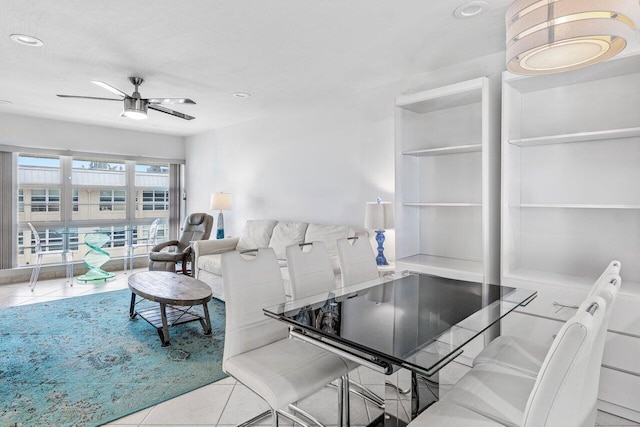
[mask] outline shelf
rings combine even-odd
[[[584,290],[589,290],[598,277],[588,277],[536,270],[520,269],[504,274],[505,279],[510,280],[508,286],[514,284],[510,281],[515,281],[522,284],[525,288],[527,283],[534,283],[558,286],[565,288]],[[640,297],[640,283],[625,281],[622,276],[622,285],[620,289],[620,294],[629,296]]]
[[[426,207],[480,207],[483,205],[480,203],[434,203],[412,202],[406,202],[402,203],[403,206]]]
[[[640,205],[630,204],[520,204],[518,205],[509,205],[510,208],[550,208],[573,209],[600,209],[629,210],[636,210],[640,209]]]
[[[609,130],[555,135],[527,138],[509,140],[509,143],[515,145],[522,147],[557,144],[567,143],[584,142],[625,138],[640,137],[640,127],[633,128],[613,129]]]
[[[396,259],[396,271],[407,270],[459,280],[478,282],[484,282],[484,267],[483,262],[421,254]]]
[[[421,114],[480,102],[482,99],[483,86],[486,78],[478,78],[469,81],[408,95],[399,96],[396,100],[396,106],[400,108]]]
[[[416,150],[406,151],[401,154],[411,156],[419,156],[417,157],[427,156],[446,155],[464,153],[482,151],[482,144],[472,144],[470,145],[453,146],[449,147],[433,148]]]

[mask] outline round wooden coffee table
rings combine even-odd
[[[130,318],[135,319],[138,315],[157,329],[163,347],[170,346],[169,327],[199,320],[206,336],[212,334],[211,322],[207,304],[212,298],[211,288],[205,283],[186,275],[179,275],[175,273],[158,271],[135,273],[128,278],[128,286],[132,293],[130,308]],[[154,307],[136,311],[136,296],[159,303],[159,307]],[[192,306],[203,305],[204,317],[191,310]]]

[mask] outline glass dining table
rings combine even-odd
[[[526,305],[536,297],[536,291],[450,279],[424,274],[402,272],[348,287],[339,288],[334,291],[288,302],[263,309],[266,315],[290,325],[292,336],[312,343],[378,372],[384,387],[384,412],[370,425],[403,426],[440,397],[439,372],[480,341],[482,345],[500,334],[500,321],[517,307]]]

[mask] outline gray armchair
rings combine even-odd
[[[205,213],[193,213],[186,218],[184,223],[182,235],[179,240],[172,240],[161,243],[155,246],[149,254],[149,271],[166,271],[175,272],[177,263],[182,261],[182,273],[188,274],[187,267],[187,263],[190,259],[192,250],[190,242],[198,240],[208,240],[210,236],[213,224],[213,217]],[[164,251],[165,248],[171,248],[167,251]]]

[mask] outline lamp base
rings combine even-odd
[[[216,239],[223,239],[224,237],[224,223],[223,214],[221,210],[220,212],[217,221],[217,228]]]
[[[378,253],[376,260],[377,265],[388,265],[388,263],[385,257],[383,251],[384,251],[383,244],[384,240],[385,242],[384,230],[376,230],[376,236],[375,240],[377,241],[378,245],[377,249]]]

